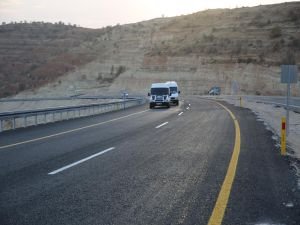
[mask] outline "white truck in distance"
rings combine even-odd
[[[180,91],[178,90],[178,86],[176,82],[174,81],[168,81],[165,83],[169,86],[171,95],[170,96],[170,101],[178,106],[179,104],[179,97]]]
[[[151,85],[151,89],[149,94],[148,92],[148,96],[150,96],[150,106],[149,104],[150,109],[154,108],[156,106],[166,106],[168,109],[170,106],[170,90],[169,86],[165,83],[154,83]]]

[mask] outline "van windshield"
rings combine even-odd
[[[177,91],[177,87],[170,87],[170,92],[172,93],[176,93]]]
[[[169,95],[169,88],[151,88],[151,95]]]

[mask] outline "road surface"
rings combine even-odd
[[[87,118],[83,118],[0,133],[0,224],[120,224],[226,224],[230,225],[247,224],[300,224],[300,198],[295,175],[289,166],[289,161],[281,157],[272,138],[272,133],[266,130],[262,122],[257,121],[255,115],[246,109],[234,107],[222,102],[226,108],[216,102],[195,97],[188,97],[177,107],[148,110],[148,105],[140,106],[125,110]],[[236,168],[229,166],[236,161]],[[224,216],[219,215],[224,208]],[[236,138],[239,131],[240,138]]]

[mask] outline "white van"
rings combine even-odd
[[[149,102],[150,100],[150,106],[149,104],[150,109],[155,107],[156,106],[166,106],[168,109],[170,106],[170,90],[169,86],[165,83],[153,83],[151,86],[150,94],[149,92],[148,95],[150,97]]]
[[[180,91],[178,90],[178,86],[176,82],[174,81],[168,81],[165,83],[169,86],[171,94],[170,97],[170,101],[178,106],[179,104],[179,97]]]

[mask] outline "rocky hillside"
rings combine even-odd
[[[117,92],[122,90],[126,90],[132,93],[146,93],[150,83],[171,80],[177,80],[181,87],[182,92],[186,94],[203,94],[212,86],[221,86],[223,93],[234,93],[275,95],[283,93],[285,86],[279,83],[280,63],[299,63],[300,55],[300,2],[294,2],[266,6],[248,7],[233,9],[220,9],[204,11],[189,15],[177,17],[156,19],[133,24],[95,29],[88,29],[60,24],[33,23],[29,24],[10,24],[0,26],[0,96],[14,95],[25,90],[30,94],[44,94],[71,95],[87,93]],[[293,95],[300,95],[299,86],[293,86]]]
[[[35,22],[30,24],[26,23],[17,23],[4,25],[0,26],[0,77],[1,81],[0,86],[0,96],[5,96],[12,95],[25,90],[33,90],[54,81],[59,77],[95,59],[97,55],[87,48],[80,45],[84,42],[95,40],[95,31],[82,28],[78,28],[74,26],[67,26],[61,23],[57,24]]]

